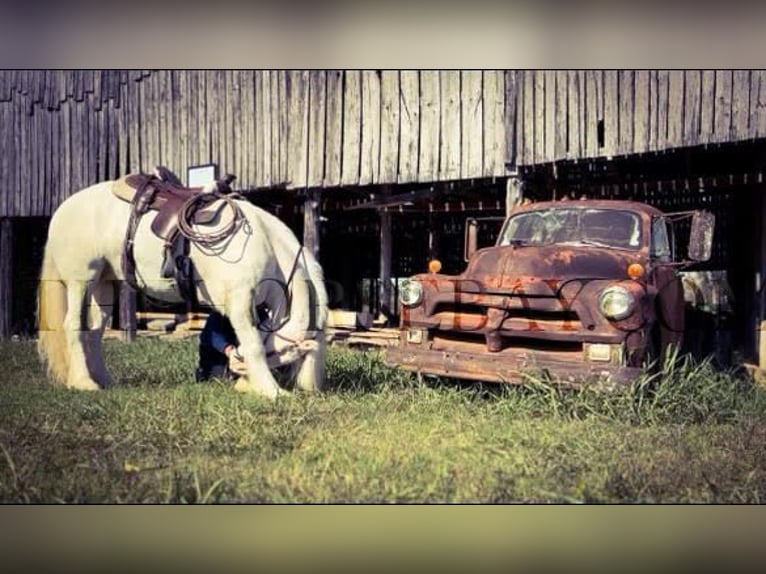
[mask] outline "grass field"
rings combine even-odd
[[[647,393],[645,379],[620,392],[566,391],[533,380],[523,387],[485,388],[440,381],[418,382],[414,377],[385,367],[377,355],[332,348],[328,357],[329,390],[321,395],[296,395],[272,402],[236,393],[226,382],[195,384],[196,342],[141,339],[132,344],[106,341],[107,362],[120,385],[103,393],[83,394],[45,383],[32,341],[0,342],[0,502],[66,503],[586,503],[673,502],[759,503],[766,500],[766,392],[743,376],[715,372],[707,363],[666,366],[658,391]]]

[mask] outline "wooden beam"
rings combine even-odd
[[[10,337],[12,324],[13,266],[13,233],[12,222],[10,218],[0,218],[0,339],[6,339]]]

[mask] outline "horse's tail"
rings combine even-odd
[[[69,357],[63,325],[67,309],[66,288],[49,251],[50,246],[46,245],[37,299],[38,339],[37,349],[41,360],[47,367],[47,372],[54,382],[62,383],[66,381],[69,364]]]

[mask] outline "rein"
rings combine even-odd
[[[285,291],[289,295],[290,288],[301,256],[304,252],[304,248],[302,245],[297,253],[290,273],[287,280]],[[266,338],[266,343],[272,335],[275,337],[293,344],[297,345],[301,342],[277,333],[286,323],[289,319],[289,314],[279,327],[270,331]],[[270,353],[274,355],[274,352]],[[278,308],[275,312],[279,310]]]

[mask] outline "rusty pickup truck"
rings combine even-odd
[[[672,345],[681,345],[684,328],[684,294],[678,270],[711,257],[714,216],[705,210],[666,214],[646,204],[629,201],[585,199],[534,203],[516,207],[505,220],[494,246],[476,250],[476,220],[468,220],[466,228],[466,269],[458,276],[439,274],[440,264],[433,260],[428,272],[405,279],[400,288],[400,342],[386,351],[387,364],[422,373],[490,382],[521,382],[525,373],[547,371],[563,383],[580,384],[595,380],[632,381],[644,367]],[[685,256],[677,255],[676,227],[685,219],[688,241]]]

